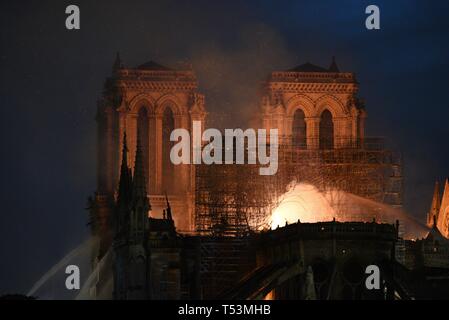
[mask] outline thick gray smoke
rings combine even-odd
[[[260,88],[262,83],[273,70],[284,70],[292,66],[296,60],[293,54],[289,52],[281,36],[268,26],[260,24],[253,24],[245,27],[240,34],[235,34],[235,43],[231,48],[212,43],[202,43],[192,48],[192,63],[200,82],[200,87],[206,94],[206,107],[212,112],[210,124],[217,127],[255,126],[259,108]]]

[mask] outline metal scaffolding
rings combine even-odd
[[[402,173],[401,156],[384,147],[383,138],[366,138],[355,146],[348,143],[346,147],[327,149],[307,149],[290,144],[291,137],[284,137],[279,145],[278,170],[276,174],[271,176],[259,175],[260,164],[242,164],[200,165],[196,167],[195,190],[195,221],[196,231],[202,234],[221,236],[241,236],[253,231],[268,227],[271,212],[280,196],[285,193],[288,185],[293,181],[310,183],[321,191],[335,189],[347,192],[396,207],[402,207]]]

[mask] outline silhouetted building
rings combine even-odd
[[[98,127],[98,157],[97,190],[90,202],[92,214],[91,222],[93,232],[101,237],[102,243],[99,254],[100,258],[104,255],[111,242],[111,235],[109,225],[113,211],[120,171],[120,151],[124,134],[128,134],[129,162],[133,168],[138,137],[140,139],[142,168],[147,178],[145,186],[152,204],[153,217],[162,217],[165,201],[164,193],[168,193],[175,211],[184,213],[173,217],[180,229],[192,232],[194,223],[193,199],[194,195],[194,167],[186,164],[174,165],[170,160],[170,150],[174,143],[170,139],[170,135],[174,128],[183,128],[190,132],[194,120],[203,123],[206,115],[204,104],[204,96],[197,91],[198,84],[194,73],[189,66],[175,70],[150,61],[135,68],[125,68],[118,54],[112,69],[112,74],[105,82],[102,98],[98,102],[97,114],[96,118]]]
[[[166,202],[167,206],[162,219],[152,218],[149,215],[151,207],[147,193],[140,139],[137,140],[134,165],[134,176],[127,164],[127,151],[126,134],[123,140],[123,149],[119,189],[114,219],[115,231],[113,240],[114,288],[113,295],[115,299],[180,299],[180,250],[170,205],[167,197]]]

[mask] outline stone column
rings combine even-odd
[[[342,148],[349,147],[351,138],[350,132],[350,128],[351,122],[350,118],[344,117],[333,118],[334,128],[334,147],[337,148]]]
[[[307,149],[319,149],[319,130],[320,118],[318,117],[307,117],[305,118],[306,126],[306,131]]]
[[[358,112],[356,108],[352,106],[351,111],[351,146],[353,147],[357,147],[359,146],[358,135],[358,131],[357,133],[358,127],[357,125],[358,121]]]
[[[267,132],[268,132],[270,128],[270,124],[269,115],[263,115],[262,126]]]
[[[120,169],[122,160],[123,140],[124,133],[126,129],[126,113],[124,112],[119,111],[118,114],[118,147],[116,151],[118,154],[118,165],[116,169],[117,174],[120,175]],[[129,137],[127,137],[127,142],[129,145]],[[129,153],[128,155],[128,159],[127,160],[129,164]],[[128,136],[128,134],[130,133],[126,132]]]
[[[278,129],[278,143],[281,144],[283,143],[283,138],[285,138],[284,125],[284,115],[279,113],[273,114],[273,115],[271,119],[271,124],[269,129]],[[270,136],[271,138],[270,132],[268,129],[266,132],[268,144],[270,141]]]
[[[186,196],[187,200],[189,203],[187,210],[187,219],[188,229],[192,231],[195,229],[195,179],[196,171],[195,165],[192,164],[187,166],[188,181],[187,182],[189,186],[189,190]],[[190,111],[190,123],[186,124],[186,128],[189,130],[191,139],[190,141],[191,145],[190,156],[191,163],[193,163],[193,121],[201,121],[201,137],[205,127],[205,122],[206,112],[194,112]],[[186,117],[187,122],[189,117]]]
[[[284,143],[289,144],[291,145],[293,141],[292,142],[293,136],[293,132],[292,128],[293,124],[293,117],[289,116],[287,116],[285,117],[284,126],[284,133],[285,139]]]
[[[270,120],[270,116],[269,114],[265,114],[263,115],[262,124],[262,128],[265,129],[266,135],[266,143],[269,143],[269,139],[268,135],[270,131],[271,126],[272,124]]]
[[[156,149],[157,134],[156,127],[156,116],[153,114],[148,114],[148,126],[149,140],[148,157],[149,161],[147,170],[148,174],[148,194],[156,194]]]
[[[127,142],[128,146],[130,159],[128,159],[131,168],[134,169],[135,154],[136,150],[137,140],[137,123],[138,115],[136,114],[128,114],[126,120],[126,121]]]
[[[163,125],[162,114],[157,114],[155,117],[155,174],[154,178],[155,182],[155,190],[156,194],[162,194],[162,142],[162,127]]]
[[[360,146],[362,147],[364,146],[365,132],[365,120],[367,116],[366,111],[362,109],[362,110],[359,111],[358,124],[358,138]]]
[[[174,193],[178,194],[187,192],[189,187],[188,180],[188,172],[185,170],[187,169],[185,164],[177,164],[179,165],[174,165],[174,172],[173,174],[176,182],[173,185],[174,189],[170,192]],[[185,116],[177,114],[178,115],[174,115],[174,129],[181,128],[185,128],[184,125],[184,120]],[[178,142],[172,142],[174,144]]]

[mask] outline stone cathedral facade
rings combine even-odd
[[[146,178],[146,184],[152,206],[151,216],[161,217],[165,202],[165,193],[170,197],[174,212],[178,213],[174,218],[178,229],[188,231],[193,229],[194,166],[182,165],[173,166],[170,160],[170,149],[175,142],[170,142],[170,134],[174,128],[183,128],[190,131],[194,120],[204,122],[206,114],[203,95],[198,92],[198,86],[195,74],[191,69],[173,70],[151,61],[134,68],[125,68],[117,54],[111,76],[106,81],[102,97],[98,103],[97,115],[98,133],[98,175],[97,190],[94,197],[90,199],[90,206],[93,212],[92,223],[93,230],[102,240],[100,251],[100,257],[110,244],[112,236],[109,223],[117,195],[120,169],[120,152],[125,132],[128,140],[128,162],[133,169],[138,135],[141,143],[143,168]]]
[[[169,154],[175,142],[169,139],[173,129],[187,129],[192,139],[193,121],[199,121],[204,131],[207,114],[203,95],[199,93],[196,77],[191,68],[171,69],[151,61],[133,68],[124,67],[118,54],[97,108],[98,141],[98,179],[96,192],[89,200],[92,233],[100,238],[99,250],[93,248],[92,265],[104,265],[91,289],[93,296],[120,299],[190,299],[226,297],[235,298],[247,284],[239,282],[245,274],[259,279],[260,261],[265,261],[267,269],[274,262],[301,257],[302,276],[312,268],[318,282],[315,297],[340,299],[369,297],[358,293],[352,275],[358,259],[372,261],[374,256],[390,263],[402,263],[413,272],[421,272],[425,268],[448,268],[449,184],[447,180],[442,197],[437,184],[427,221],[432,228],[426,237],[418,241],[402,241],[399,221],[393,226],[378,223],[363,212],[356,216],[344,212],[331,222],[319,222],[315,225],[298,223],[271,231],[266,228],[248,233],[249,221],[257,210],[266,217],[265,205],[271,205],[273,195],[285,193],[285,186],[292,181],[306,182],[321,190],[338,189],[368,199],[398,207],[402,206],[402,185],[401,164],[396,161],[392,152],[365,135],[366,113],[363,102],[357,97],[358,85],[354,73],[340,71],[334,59],[328,69],[307,63],[289,70],[272,72],[263,86],[259,111],[259,129],[278,129],[280,141],[277,173],[268,180],[250,170],[251,166],[221,165],[203,167],[187,164],[173,165]],[[308,284],[291,273],[289,283],[275,285],[264,293],[277,298],[304,298],[303,293],[290,289],[303,287]],[[290,252],[299,230],[303,228],[310,237],[311,245],[304,250]],[[415,293],[427,296],[434,291],[433,282],[400,295],[406,297]],[[335,283],[324,270],[337,270],[337,274],[349,274],[349,284],[345,286],[344,277]],[[336,234],[345,236],[327,254],[323,234],[336,241]],[[249,289],[261,292],[257,285],[265,283],[249,277]],[[249,292],[243,299],[264,297]],[[353,261],[347,258],[346,250],[355,254]],[[374,245],[373,258],[365,248]],[[442,282],[437,285],[445,292],[447,285]],[[428,275],[441,275],[425,269]]]
[[[327,69],[307,63],[286,71],[280,71],[272,72],[263,89],[264,94],[262,100],[262,120],[264,129],[278,128],[280,136],[284,138],[283,142],[304,149],[326,149],[356,147],[363,143],[365,132],[365,123],[366,113],[362,103],[357,97],[358,84],[353,73],[345,72],[340,72],[334,59],[331,66]]]
[[[112,243],[111,221],[113,209],[117,201],[123,139],[127,135],[127,164],[134,169],[137,142],[139,138],[142,155],[142,164],[151,208],[150,217],[161,218],[166,204],[165,195],[169,196],[172,207],[174,222],[179,232],[199,231],[197,213],[208,214],[210,210],[228,210],[229,205],[221,208],[198,208],[198,198],[204,191],[219,194],[223,199],[227,199],[217,181],[212,181],[207,190],[200,190],[199,175],[200,170],[194,165],[185,164],[175,165],[170,161],[170,150],[175,142],[170,140],[170,134],[176,128],[182,128],[192,132],[193,121],[201,121],[201,129],[205,129],[206,112],[204,95],[198,92],[198,83],[192,68],[171,69],[151,61],[133,68],[125,67],[117,54],[111,76],[106,79],[102,96],[98,103],[97,115],[98,133],[98,178],[96,194],[90,200],[92,231],[101,238],[99,257],[104,255]],[[259,127],[267,130],[278,129],[282,145],[288,145],[290,151],[287,163],[279,163],[280,168],[278,173],[280,184],[286,184],[294,179],[319,184],[332,179],[339,183],[334,186],[349,192],[397,206],[401,206],[400,173],[392,163],[383,163],[386,153],[370,150],[365,138],[365,125],[366,113],[362,101],[357,97],[358,85],[354,73],[340,71],[334,59],[328,69],[307,63],[289,70],[272,72],[264,84],[258,113],[260,121]],[[310,162],[317,161],[316,154],[322,166],[311,170]],[[211,179],[226,180],[227,176],[219,179],[219,167]],[[382,170],[387,167],[392,169],[387,178]],[[373,166],[373,157],[379,164]],[[259,203],[262,195],[256,193]],[[395,199],[386,199],[386,195]],[[259,177],[249,177],[254,180]]]

